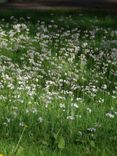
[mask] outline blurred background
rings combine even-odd
[[[56,7],[60,7],[62,8],[67,7],[71,8],[74,7],[78,8],[79,7],[87,7],[91,8],[90,7],[94,8],[94,7],[99,9],[99,8],[103,9],[108,8],[112,10],[117,11],[117,0],[0,0],[0,5],[1,9],[6,8],[11,8],[15,7],[20,8],[30,8],[32,9],[46,7],[52,7],[52,8]]]
[[[117,2],[117,0],[32,0],[34,1],[30,0],[0,0],[1,3],[8,2],[34,2],[47,1],[71,1],[84,2],[89,3],[92,2],[90,3],[103,2]]]

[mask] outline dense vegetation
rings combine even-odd
[[[116,143],[117,145],[117,71],[117,29],[116,16],[104,13],[72,12],[38,12],[34,11],[30,12],[12,12],[8,11],[0,13],[0,152],[7,156],[17,155],[18,156],[56,155],[81,156],[92,155],[115,156],[117,152]]]

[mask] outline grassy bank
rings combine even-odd
[[[48,11],[44,12],[30,11],[15,11],[13,12],[9,11],[7,12],[1,12],[0,17],[0,128],[0,152],[7,156],[15,155],[19,156],[24,155],[29,155],[33,156],[42,155],[70,155],[68,156],[77,155],[92,155],[115,156],[117,152],[116,146],[117,142],[117,99],[117,83],[116,79],[117,59],[117,30],[116,15],[112,15],[108,13],[84,12],[71,11],[63,12],[52,12]]]

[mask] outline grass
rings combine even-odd
[[[106,156],[115,156],[117,152],[116,146],[117,142],[117,129],[116,125],[117,119],[117,85],[116,76],[117,55],[116,51],[117,45],[117,30],[116,15],[108,13],[65,11],[47,11],[43,12],[33,11],[8,11],[4,12],[0,12],[0,128],[0,152],[5,156],[27,156],[25,155],[34,156],[40,155],[50,156],[62,155],[75,156],[91,156],[95,155]]]

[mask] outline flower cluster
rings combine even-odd
[[[12,22],[5,25],[2,20],[0,24],[0,115],[0,127],[9,127],[16,124],[17,128],[26,125],[29,127],[39,125],[48,125],[51,121],[53,124],[58,123],[63,125],[74,123],[76,129],[81,127],[81,122],[85,124],[84,128],[91,132],[96,132],[96,129],[101,127],[97,124],[98,120],[102,126],[105,121],[112,122],[107,118],[115,119],[117,115],[116,111],[117,84],[116,80],[117,50],[115,45],[117,42],[116,38],[117,34],[117,31],[110,28],[103,28],[98,26],[94,26],[88,30],[83,29],[79,26],[75,26],[72,28],[65,28],[60,24],[65,20],[63,15],[58,18],[59,24],[53,18],[48,25],[45,21],[38,20],[32,27],[30,18],[24,19],[16,19],[15,17],[11,17]],[[69,16],[65,18],[71,22],[73,17]],[[113,110],[110,108],[113,107]]]

